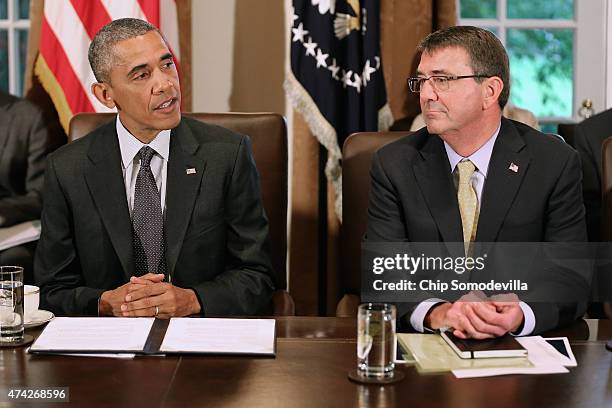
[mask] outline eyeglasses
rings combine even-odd
[[[422,89],[425,81],[430,80],[433,87],[436,91],[447,91],[450,86],[449,82],[456,80],[470,78],[490,78],[490,75],[480,74],[476,74],[474,75],[450,76],[436,75],[428,77],[420,77],[408,78],[408,85],[410,90],[415,93],[419,93]]]

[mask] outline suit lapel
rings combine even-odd
[[[133,275],[134,269],[132,250],[132,226],[130,218],[122,172],[121,155],[115,127],[115,120],[96,131],[88,152],[90,164],[85,171],[85,178],[104,225],[123,268],[124,274],[128,278]]]
[[[444,242],[463,242],[462,230],[455,188],[450,171],[450,167],[442,140],[438,136],[430,135],[420,152],[423,160],[417,160],[413,166],[415,177],[420,190],[427,204]]]
[[[502,125],[493,150],[482,195],[481,207],[477,230],[476,241],[483,242],[493,242],[497,240],[498,233],[513,202],[529,166],[530,159],[524,143],[511,121],[502,118]]]
[[[182,245],[184,236],[190,221],[195,201],[200,190],[200,185],[205,169],[205,160],[195,154],[200,146],[188,126],[182,120],[178,127],[173,129],[170,141],[170,153],[167,174],[166,208],[165,217],[166,251],[166,260],[169,273],[173,273]]]

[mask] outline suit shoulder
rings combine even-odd
[[[598,152],[604,140],[612,135],[612,109],[608,109],[582,121],[575,126],[574,137],[574,145],[580,150],[591,150],[594,152]]]
[[[9,106],[19,100],[17,97],[7,93],[0,91],[0,108],[5,108],[3,107]]]
[[[588,118],[577,124],[576,127],[580,129],[584,132],[594,132],[593,137],[595,137],[600,133],[607,133],[606,138],[612,134],[612,109],[608,109],[595,115]]]
[[[50,160],[60,163],[68,163],[83,160],[86,156],[92,141],[97,137],[110,137],[106,133],[109,131],[113,131],[115,124],[114,120],[109,123],[101,126],[82,137],[76,140],[70,142],[60,147],[48,156]]]
[[[0,109],[4,110],[8,113],[17,117],[27,117],[28,119],[25,123],[31,123],[33,117],[42,115],[42,110],[36,105],[30,101],[23,98],[19,98],[9,94],[5,94],[0,96]]]
[[[415,132],[401,137],[397,140],[386,144],[377,150],[376,154],[383,160],[393,160],[397,158],[403,160],[409,159],[419,151],[431,136],[425,127]]]
[[[509,120],[513,125],[526,144],[532,151],[541,152],[544,154],[571,154],[576,152],[570,145],[565,142],[558,135],[544,133],[525,124],[517,121]]]
[[[184,125],[188,126],[196,139],[201,143],[223,143],[240,145],[247,136],[223,127],[198,120],[190,117],[183,116],[181,121]]]

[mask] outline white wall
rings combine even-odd
[[[607,18],[605,30],[606,34],[606,48],[607,52],[606,59],[606,82],[605,80],[606,94],[605,103],[606,109],[612,108],[612,0],[607,0]]]
[[[232,89],[232,84],[234,41],[235,0],[194,0],[192,4],[192,80],[193,112],[229,112],[229,100]]]

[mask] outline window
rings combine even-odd
[[[0,88],[4,91],[15,95],[22,96],[23,92],[24,78],[27,54],[29,23],[29,16],[30,0],[0,0]]]
[[[606,0],[548,0],[544,1],[522,0],[459,0],[460,24],[480,26],[494,32],[506,47],[510,59],[511,85],[510,104],[533,111],[545,131],[555,131],[557,123],[580,120],[580,109],[585,100],[590,99],[595,110],[599,111],[605,109],[605,36]]]

